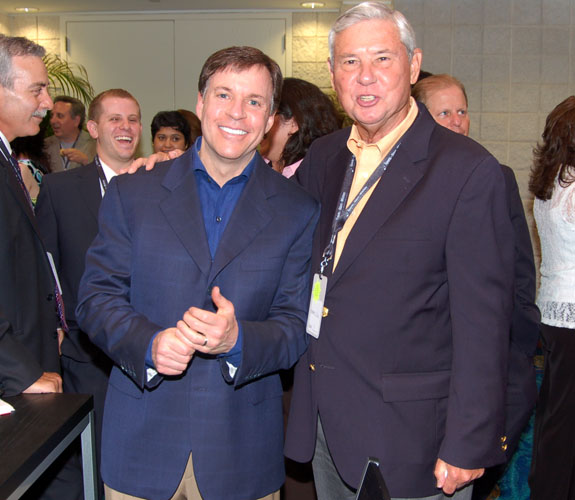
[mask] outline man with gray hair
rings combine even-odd
[[[62,392],[62,382],[59,373],[57,295],[55,291],[55,280],[43,245],[38,232],[31,202],[22,180],[18,164],[11,155],[10,140],[38,133],[40,124],[47,111],[52,108],[52,101],[47,91],[48,77],[42,58],[45,52],[42,47],[24,38],[0,35],[0,235],[0,346],[0,397],[26,393]]]
[[[45,150],[50,159],[50,171],[53,172],[66,170],[86,165],[92,161],[96,153],[96,143],[83,128],[85,119],[85,108],[83,103],[77,99],[69,96],[62,95],[54,98],[54,105],[51,112],[50,121],[54,135],[49,137],[45,141]]]
[[[513,242],[501,169],[494,157],[474,141],[437,125],[425,108],[410,97],[410,85],[417,80],[422,58],[413,30],[403,15],[378,2],[363,2],[341,15],[331,29],[329,69],[333,86],[345,111],[355,121],[352,127],[316,140],[296,174],[298,181],[323,204],[314,246],[312,269],[315,274],[307,326],[311,346],[297,364],[285,455],[300,462],[312,460],[319,500],[353,499],[367,457],[377,457],[392,498],[442,499],[455,492],[454,499],[470,499],[473,481],[489,466],[505,461],[504,413],[507,357],[513,289]]]

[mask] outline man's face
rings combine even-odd
[[[416,81],[421,63],[421,52],[416,48],[410,64],[406,48],[401,42],[398,30],[393,21],[377,19],[359,22],[337,34],[335,38],[333,68],[330,67],[332,84],[345,111],[353,119],[363,140],[372,143],[378,141],[397,126],[406,116],[409,109],[410,85]]]
[[[101,112],[97,122],[90,119],[87,125],[90,134],[97,142],[97,152],[102,161],[113,168],[117,165],[129,163],[133,158],[140,139],[142,128],[139,107],[132,99],[109,96],[103,99],[101,103]]]
[[[196,111],[201,120],[203,137],[200,154],[201,159],[208,170],[210,165],[227,165],[235,169],[244,167],[249,163],[264,135],[273,125],[273,115],[270,114],[273,91],[271,77],[268,70],[260,65],[242,71],[235,71],[228,69],[216,72],[210,79],[203,96],[199,95]]]
[[[55,136],[65,142],[72,142],[77,138],[79,131],[78,127],[81,119],[80,115],[73,118],[71,115],[72,104],[64,102],[55,102],[51,113],[50,122]]]
[[[47,111],[51,109],[53,104],[47,90],[49,82],[45,66],[41,58],[33,56],[14,56],[12,60],[13,85],[11,89],[0,86],[0,129],[9,141],[17,137],[33,136],[39,132],[41,122]]]
[[[470,123],[465,96],[460,88],[456,86],[450,86],[450,87],[439,89],[427,95],[426,100],[426,106],[434,119],[437,123],[457,133],[467,136],[469,132]]]

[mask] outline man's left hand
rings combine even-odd
[[[214,287],[212,291],[212,299],[217,309],[216,313],[195,307],[190,308],[184,313],[183,318],[177,324],[177,328],[187,339],[193,343],[196,351],[211,354],[220,354],[229,352],[235,346],[238,336],[238,324],[235,315],[234,305],[221,294],[219,287]]]
[[[470,483],[474,480],[482,476],[485,470],[484,468],[476,469],[465,469],[453,466],[440,459],[437,459],[434,473],[437,480],[437,487],[442,489],[446,495],[450,495],[454,493],[456,489],[461,488]]]

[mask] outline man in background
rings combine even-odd
[[[50,117],[50,122],[54,135],[45,139],[45,150],[50,159],[50,171],[54,172],[71,169],[90,163],[93,159],[95,154],[95,142],[83,128],[85,120],[85,108],[83,103],[75,98],[63,95],[55,98]]]
[[[95,431],[97,458],[100,463],[101,434],[105,395],[112,362],[102,351],[91,342],[87,334],[78,327],[74,311],[77,304],[78,289],[85,265],[85,255],[98,231],[98,213],[101,201],[110,180],[132,162],[142,131],[140,108],[135,98],[128,92],[122,89],[111,89],[96,96],[89,107],[87,128],[95,141],[97,155],[92,163],[74,169],[45,176],[36,209],[39,228],[47,249],[52,253],[68,309],[68,320],[69,332],[65,335],[61,348],[61,361],[64,392],[94,395]],[[78,459],[76,478],[81,488],[82,478]]]

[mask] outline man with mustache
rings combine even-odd
[[[55,281],[45,249],[39,235],[32,206],[21,178],[17,164],[11,155],[10,140],[38,133],[40,124],[47,111],[52,108],[52,101],[47,91],[48,77],[42,58],[45,52],[42,47],[24,38],[0,36],[0,235],[0,344],[0,397],[26,393],[62,392],[58,351],[58,320],[55,291]]]
[[[58,346],[58,327],[65,326],[62,313],[60,325],[57,303],[61,300],[45,248],[41,240],[30,198],[22,180],[18,164],[11,154],[10,143],[13,139],[37,134],[42,120],[53,103],[47,91],[48,77],[42,58],[46,52],[42,47],[25,38],[0,35],[0,300],[0,396],[11,396],[23,393],[45,393],[62,392]],[[54,499],[73,498],[66,496],[48,496],[43,484],[36,483],[33,498]],[[51,469],[44,477],[50,480],[55,476]]]

